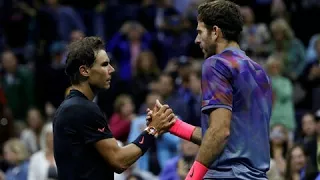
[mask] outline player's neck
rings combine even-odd
[[[88,99],[92,101],[94,99],[95,95],[91,88],[90,87],[87,83],[79,83],[81,84],[73,85],[72,84],[72,89],[78,90],[79,91],[85,95]]]
[[[216,50],[217,54],[221,53],[223,51],[228,48],[233,48],[240,49],[240,47],[238,43],[234,41],[229,42],[225,40],[223,40],[219,43],[217,43],[217,48]]]

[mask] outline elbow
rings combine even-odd
[[[123,173],[126,169],[120,168],[116,168],[115,171],[118,175],[119,174]]]
[[[224,131],[224,139],[227,140],[229,138],[230,134],[230,129],[228,129]]]
[[[225,141],[223,142],[227,141],[231,133],[230,134],[230,129],[228,128],[221,128],[219,133],[217,133],[221,135],[220,136],[221,140]]]
[[[113,164],[114,171],[118,174],[120,174],[125,171],[130,167],[130,164],[124,162],[121,158],[117,157],[116,159],[115,157],[115,160]]]
[[[127,170],[129,167],[129,166],[121,164],[117,164],[119,165],[116,165],[115,169],[114,169],[117,174],[120,174]]]

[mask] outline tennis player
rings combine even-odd
[[[266,172],[268,172],[270,160],[269,143],[269,124],[271,112],[272,100],[272,94],[270,81],[266,73],[262,67],[247,56],[239,47],[239,38],[243,25],[242,17],[238,6],[230,1],[224,0],[216,0],[209,2],[205,2],[198,7],[198,23],[197,30],[198,34],[195,40],[202,50],[206,59],[202,66],[202,104],[201,109],[202,113],[201,122],[201,127],[195,127],[180,120],[175,121],[175,123],[170,129],[171,133],[200,145],[199,152],[195,161],[186,178],[188,180],[213,179],[218,180],[222,179],[243,180],[267,180]],[[157,101],[156,106],[159,108],[163,106]],[[148,116],[159,111],[154,112],[149,111]]]
[[[69,94],[57,110],[53,121],[54,141],[54,155],[58,171],[59,180],[97,180],[114,179],[114,172],[120,173],[124,171],[143,155],[154,142],[159,132],[168,129],[174,123],[175,119],[171,109],[166,105],[160,108],[161,109],[152,115],[153,120],[149,125],[133,142],[123,147],[119,147],[108,126],[107,121],[104,115],[97,105],[92,100],[99,91],[110,88],[111,75],[115,70],[110,64],[110,60],[104,48],[104,45],[101,39],[96,37],[88,37],[71,44],[67,58],[66,73],[70,78],[72,86]]]

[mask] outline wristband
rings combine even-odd
[[[185,179],[186,180],[202,180],[208,170],[208,168],[199,162],[197,161],[195,161],[188,174]]]
[[[194,131],[196,127],[182,121],[183,120],[177,119],[173,126],[169,129],[170,133],[175,135],[181,138],[186,140],[190,140],[192,136],[193,132]]]
[[[145,131],[143,131],[132,143],[139,147],[141,149],[142,153],[142,155],[149,149],[151,145],[153,145],[155,140],[155,136],[152,135]]]

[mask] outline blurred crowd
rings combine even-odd
[[[68,44],[85,36],[99,36],[105,40],[107,52],[116,71],[113,75],[111,88],[98,94],[94,99],[108,118],[110,129],[121,146],[134,140],[145,128],[146,109],[153,107],[156,99],[169,105],[181,119],[196,126],[200,126],[201,86],[201,65],[204,59],[201,51],[194,41],[196,35],[197,17],[197,6],[204,0],[92,0],[88,1],[70,0],[1,0],[0,5],[0,163],[0,179],[15,180],[38,180],[57,179],[57,172],[53,155],[52,119],[55,111],[70,89],[70,83],[64,71],[65,62]],[[255,61],[264,66],[272,81],[273,93],[273,111],[270,123],[270,136],[271,166],[268,175],[270,180],[309,180],[319,179],[320,164],[320,23],[315,23],[320,15],[320,0],[233,0],[240,5],[244,20],[244,25],[240,43],[242,49]],[[198,146],[167,133],[161,136],[147,153],[133,166],[125,172],[115,176],[115,180],[177,180],[184,179],[192,164],[198,150]]]

